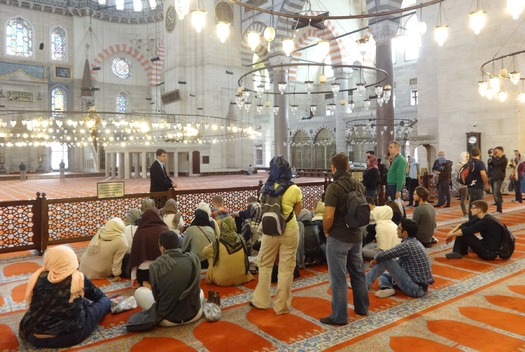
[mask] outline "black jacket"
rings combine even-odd
[[[155,160],[152,164],[150,168],[150,192],[159,192],[168,191],[172,187],[173,183],[158,160]]]
[[[492,166],[490,177],[490,179],[494,181],[497,180],[504,180],[505,178],[506,169],[508,162],[508,161],[505,155],[503,155],[499,158],[493,157],[491,162]]]

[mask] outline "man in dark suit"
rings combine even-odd
[[[167,158],[167,152],[163,149],[158,149],[156,152],[156,160],[152,164],[150,168],[150,192],[160,192],[167,191],[171,188],[176,186],[170,178],[168,174],[165,166],[165,162]]]

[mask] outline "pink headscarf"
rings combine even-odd
[[[27,304],[29,304],[31,300],[34,287],[41,273],[45,271],[48,271],[47,279],[52,283],[60,283],[69,276],[72,276],[70,292],[71,292],[69,302],[72,302],[76,298],[84,295],[84,275],[78,271],[78,259],[74,251],[69,247],[62,245],[60,245],[47,250],[44,255],[44,266],[36,271],[30,278],[27,285],[25,296]]]

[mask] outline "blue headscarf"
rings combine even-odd
[[[263,193],[268,193],[273,196],[281,195],[287,187],[294,183],[290,180],[292,180],[292,172],[289,164],[287,160],[282,156],[274,156],[270,162],[270,169],[268,178],[262,190]],[[277,183],[279,187],[275,187],[275,183]]]

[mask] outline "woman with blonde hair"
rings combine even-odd
[[[78,260],[74,250],[64,245],[60,245],[47,250],[44,256],[44,266],[37,270],[30,278],[28,282],[25,297],[30,309],[24,314],[19,326],[19,336],[32,345],[39,348],[58,348],[71,346],[79,343],[86,339],[97,327],[98,323],[110,309],[110,301],[102,291],[98,288],[83,274],[77,270],[78,266]]]
[[[180,229],[184,227],[185,223],[179,210],[178,209],[177,202],[173,199],[168,199],[162,209],[160,209],[160,213],[163,220],[171,231],[173,231],[178,235],[180,240]]]
[[[81,258],[79,270],[91,279],[99,279],[106,278],[112,275],[114,281],[120,281],[120,277],[122,272],[122,266],[123,258],[128,249],[128,243],[123,233],[125,228],[124,222],[119,218],[114,218],[107,221],[105,225],[101,227],[95,236],[93,237]]]

